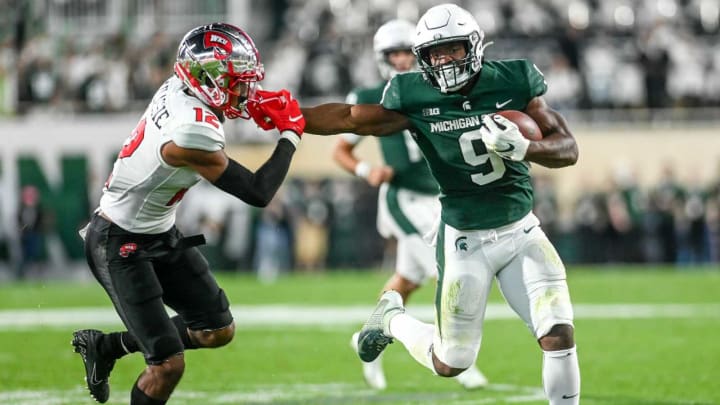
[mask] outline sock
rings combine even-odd
[[[167,400],[160,400],[152,398],[148,396],[142,391],[138,387],[136,382],[133,387],[131,391],[131,398],[130,405],[162,405],[166,404]]]
[[[188,331],[187,326],[180,316],[177,315],[173,317],[172,316],[171,320],[175,326],[179,334],[185,349],[195,349],[199,347],[198,345],[191,341]]]
[[[407,314],[403,313],[395,316],[390,320],[389,329],[391,335],[405,346],[407,350],[415,360],[436,374],[432,359],[432,348],[435,329],[434,325],[422,322]]]
[[[543,368],[542,372],[544,389],[550,405],[575,405],[579,404],[580,396],[580,375],[578,358],[576,351],[576,346],[570,349],[555,351],[543,351]]]
[[[103,355],[115,359],[119,359],[127,354],[137,352],[140,350],[135,337],[126,331],[124,332],[114,332],[102,335],[98,343],[98,351]]]

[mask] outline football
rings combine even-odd
[[[543,137],[542,132],[534,119],[522,111],[514,110],[503,110],[496,113],[506,118],[516,124],[519,128],[523,136],[528,139],[534,141],[541,140]]]

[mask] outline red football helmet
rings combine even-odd
[[[175,72],[194,95],[210,107],[221,110],[228,119],[240,118],[248,119],[249,115],[246,110],[246,103],[253,98],[258,82],[264,78],[264,68],[261,62],[259,53],[249,35],[240,28],[224,23],[214,23],[195,28],[187,33],[180,43],[174,68]],[[240,102],[236,105],[230,105],[231,95],[240,96]],[[244,83],[239,93],[235,89],[240,83]]]

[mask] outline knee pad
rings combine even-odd
[[[535,297],[532,301],[532,315],[535,338],[540,338],[548,334],[554,325],[564,324],[574,326],[573,321],[574,315],[567,286],[565,284],[546,288],[543,292],[541,296]]]
[[[458,344],[448,345],[447,344],[442,347],[435,346],[434,349],[436,358],[448,366],[453,368],[466,369],[473,365],[477,357],[477,349],[468,345],[462,345]]]

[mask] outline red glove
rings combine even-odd
[[[266,130],[276,127],[280,132],[288,130],[295,132],[299,137],[303,134],[305,126],[305,120],[297,100],[292,97],[291,93],[288,90],[284,89],[276,92],[260,90],[256,92],[259,101],[248,106],[248,110],[251,116],[258,126]]]
[[[250,116],[259,127],[266,131],[275,128],[275,125],[269,117],[264,114],[259,105],[260,100],[261,102],[261,98],[258,94],[258,100],[253,100],[248,102],[246,108]],[[261,92],[266,93],[271,93],[260,90],[256,90],[256,95]]]

